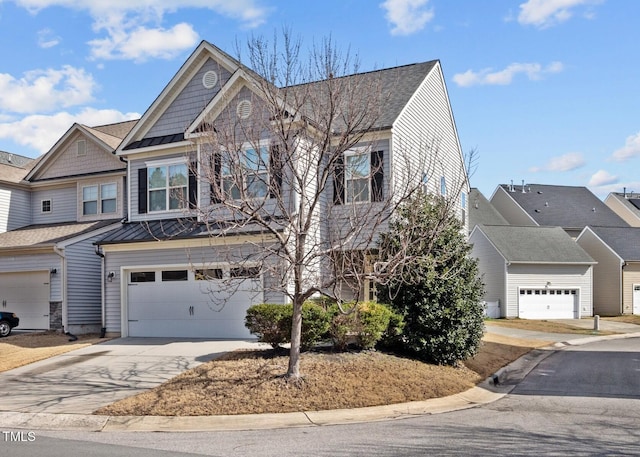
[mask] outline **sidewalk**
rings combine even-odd
[[[435,414],[460,410],[494,402],[508,394],[529,372],[543,360],[564,346],[586,344],[598,340],[640,337],[640,326],[600,320],[600,329],[604,331],[616,331],[620,334],[604,336],[592,336],[576,334],[555,334],[516,329],[487,324],[488,332],[520,338],[556,342],[553,346],[534,350],[499,371],[491,377],[468,391],[446,397],[408,403],[353,409],[272,414],[221,416],[190,416],[184,417],[144,416],[140,417],[126,416],[102,416],[79,414],[0,412],[0,426],[5,429],[46,430],[123,431],[156,431],[160,432],[242,430],[247,430],[346,424],[373,421],[391,420],[426,414]],[[579,321],[560,321],[586,328],[593,328],[593,319],[583,319]]]

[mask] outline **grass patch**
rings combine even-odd
[[[631,324],[640,325],[640,315],[619,315],[621,316],[609,317],[601,317],[602,320],[612,321],[616,322],[627,323]]]
[[[69,336],[63,334],[58,332],[49,331],[43,332],[11,335],[8,337],[0,339],[0,372],[9,370],[81,348],[104,341],[96,334],[79,335],[77,341],[69,342]]]

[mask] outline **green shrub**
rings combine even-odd
[[[292,309],[292,305],[270,304],[265,303],[251,306],[247,311],[245,322],[245,326],[249,329],[250,333],[257,336],[259,341],[270,344],[275,350],[281,345],[289,342],[290,338]],[[288,320],[289,326],[285,326]]]
[[[290,342],[293,311],[293,304],[284,305],[278,304],[260,304],[249,307],[245,320],[245,325],[251,333],[257,336],[260,342],[268,343],[275,349],[281,345]],[[329,329],[329,317],[323,307],[309,302],[304,302],[302,310],[301,348],[306,351],[319,342]]]
[[[362,302],[357,304],[356,309],[352,309],[346,313],[341,312],[337,305],[332,306],[329,312],[332,317],[330,329],[330,335],[336,349],[342,350],[346,349],[349,343],[353,342],[362,349],[373,349],[385,334],[398,332],[401,328],[402,318],[385,305],[374,302]],[[353,305],[347,305],[347,309],[353,308]]]

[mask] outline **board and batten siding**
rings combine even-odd
[[[77,193],[76,186],[74,183],[71,187],[42,189],[33,192],[31,196],[32,220],[32,224],[46,224],[76,221],[77,213]],[[42,200],[51,200],[51,212],[45,213],[42,212]]]
[[[589,229],[585,229],[577,240],[577,244],[587,252],[598,263],[593,266],[593,301],[594,313],[605,316],[610,315],[616,315],[620,314],[622,307],[622,292],[621,288],[622,278],[622,259],[614,252],[598,237]]]
[[[0,257],[0,273],[9,273],[52,270],[56,270],[56,274],[50,274],[50,302],[58,302],[62,301],[62,260],[60,256],[52,252],[53,253],[47,254],[13,255]]]
[[[448,194],[459,200],[459,191],[469,192],[463,156],[440,64],[438,63],[429,73],[393,124],[392,162],[394,186],[406,187],[405,176],[420,181],[426,172],[427,181],[426,186],[431,193],[440,194],[440,178],[445,177]],[[459,218],[461,214],[461,207],[459,203],[456,207]],[[468,224],[465,219],[465,229]]]
[[[65,253],[67,265],[67,295],[66,299],[68,312],[68,325],[72,329],[76,326],[84,326],[91,325],[100,328],[102,319],[101,296],[102,279],[101,270],[101,258],[95,252],[93,242],[98,240],[105,235],[99,235],[65,247]]]
[[[628,262],[623,268],[622,294],[623,300],[622,314],[633,314],[633,284],[640,284],[640,262]]]
[[[110,251],[108,246],[104,246],[105,256],[105,273],[114,271],[115,275],[112,281],[105,281],[106,318],[107,332],[121,333],[122,307],[121,299],[122,295],[121,285],[127,285],[127,278],[121,278],[122,270],[132,267],[148,268],[152,269],[169,268],[173,265],[183,268],[203,268],[218,263],[222,264],[240,260],[250,253],[253,248],[249,245],[212,246],[204,248],[181,248],[167,249],[160,246],[167,246],[161,242],[158,242],[158,249],[133,250],[125,251]],[[286,303],[283,293],[275,291],[278,278],[269,277],[267,273],[263,271],[264,301],[270,303]]]
[[[0,233],[26,226],[31,223],[31,204],[30,193],[25,190],[6,187],[0,189]]]
[[[540,265],[512,264],[507,267],[507,317],[518,317],[518,310],[519,288],[543,289],[550,282],[549,288],[556,289],[574,289],[579,288],[580,309],[580,317],[593,316],[592,283],[592,270],[591,265]]]
[[[227,70],[212,59],[209,58],[190,81],[186,85],[182,91],[163,113],[158,120],[145,136],[148,137],[156,137],[184,132],[207,105],[220,90],[223,85],[227,82],[231,75]],[[215,71],[218,77],[218,83],[212,88],[206,88],[203,84],[203,77],[207,71]]]
[[[506,316],[506,267],[505,260],[482,232],[477,227],[471,234],[470,241],[472,248],[470,256],[478,259],[478,265],[479,269],[485,289],[483,300],[487,302],[499,302],[500,306],[500,314],[502,317]]]

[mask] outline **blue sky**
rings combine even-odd
[[[441,59],[463,151],[477,149],[478,165],[471,182],[489,197],[498,184],[516,182],[586,186],[602,198],[610,191],[640,191],[640,61],[638,57],[640,2],[633,0],[327,0],[323,2],[255,0],[0,0],[0,149],[34,158],[47,151],[74,122],[97,125],[140,117],[203,38],[235,56],[236,43],[244,43],[252,34],[269,37],[286,25],[308,46],[330,35],[340,48],[358,52],[363,70]]]

